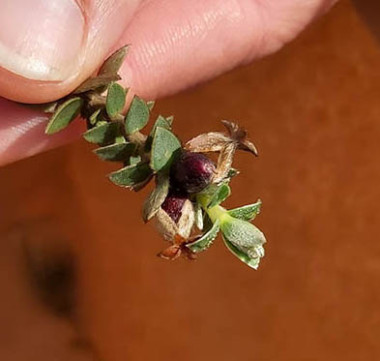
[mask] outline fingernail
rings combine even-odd
[[[44,81],[63,81],[72,75],[75,68],[78,64],[80,51],[84,35],[84,17],[82,11],[75,0],[0,0],[0,67],[23,77],[30,79]]]

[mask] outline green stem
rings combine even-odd
[[[228,214],[226,209],[219,205],[214,206],[210,208],[206,206],[210,203],[210,197],[206,194],[200,194],[198,195],[197,196],[197,200],[204,210],[208,215],[213,223],[218,219],[222,222],[222,219]]]

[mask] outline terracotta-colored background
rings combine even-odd
[[[235,119],[248,129],[260,152],[259,160],[242,153],[235,162],[242,174],[232,182],[233,196],[227,205],[235,206],[262,198],[263,210],[256,223],[267,235],[267,255],[256,273],[241,263],[218,242],[196,262],[179,261],[169,263],[154,257],[165,245],[151,226],[144,226],[138,213],[147,191],[134,194],[111,185],[104,176],[113,169],[112,165],[101,163],[90,151],[90,145],[80,142],[0,169],[1,231],[0,258],[0,361],[68,361],[93,359],[89,353],[72,347],[73,329],[69,322],[48,313],[33,295],[26,280],[20,255],[20,238],[36,244],[41,240],[63,240],[73,245],[79,264],[79,282],[78,297],[81,331],[91,339],[103,361],[141,360],[224,361],[235,359],[245,361],[379,360],[380,351],[380,48],[350,4],[343,2],[309,29],[296,41],[277,54],[226,75],[208,84],[158,103],[155,112],[175,115],[175,130],[184,140],[202,131],[221,128],[218,119]]]

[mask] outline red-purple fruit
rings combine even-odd
[[[186,200],[187,200],[187,197],[183,195],[170,192],[161,206],[161,207],[170,217],[177,224],[182,214],[182,209]]]
[[[176,189],[184,191],[190,194],[193,193],[197,193],[201,191],[209,185],[215,171],[215,166],[211,159],[203,154],[199,153],[184,151],[171,167],[171,184]]]

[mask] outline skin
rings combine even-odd
[[[77,137],[82,129],[80,124],[74,124],[62,133],[51,137],[44,136],[43,130],[46,123],[46,117],[40,113],[21,106],[5,98],[21,102],[40,103],[56,99],[70,92],[96,70],[110,52],[127,43],[134,45],[121,70],[121,74],[125,82],[133,91],[146,99],[155,99],[177,92],[213,78],[234,68],[275,52],[297,36],[308,24],[331,8],[337,2],[333,0],[147,0],[143,1],[107,0],[83,0],[81,4],[86,23],[86,38],[78,55],[78,66],[67,79],[59,82],[30,80],[0,67],[0,108],[1,112],[0,135],[0,165],[26,157],[67,142]],[[106,12],[103,9],[113,9]]]

